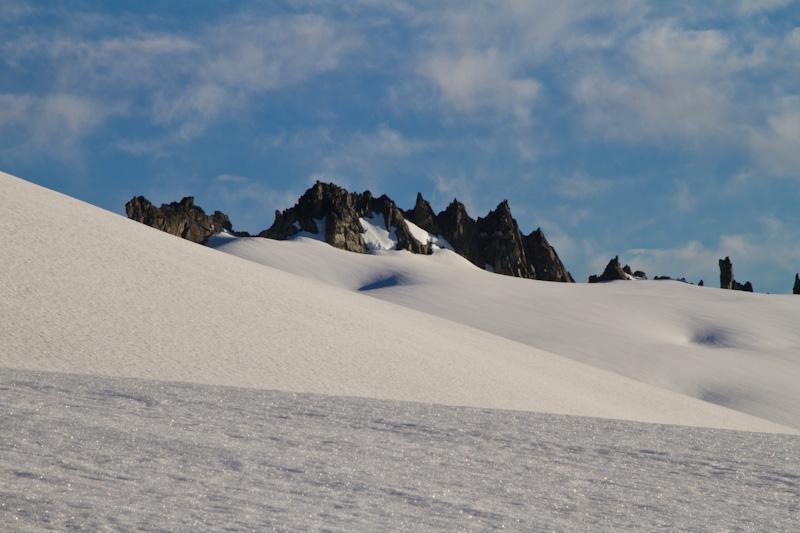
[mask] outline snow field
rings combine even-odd
[[[0,212],[4,218],[0,246],[4,253],[3,296],[0,300],[0,367],[139,378],[491,408],[509,409],[754,431],[789,432],[787,427],[636,381],[458,323],[196,245],[5,174],[0,174]],[[443,252],[442,262],[459,265],[460,258]],[[348,282],[359,282],[364,272],[351,272]],[[328,256],[318,255],[315,263],[327,265]],[[407,254],[410,262],[427,259]],[[414,284],[397,285],[401,293]],[[370,262],[373,257],[348,254]],[[372,277],[383,273],[371,266]]]

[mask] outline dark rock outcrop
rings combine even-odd
[[[417,194],[415,207],[411,210],[405,212],[404,215],[407,220],[418,226],[428,232],[434,235],[441,235],[442,233],[436,222],[436,216],[433,211],[429,202],[424,199],[421,193]]]
[[[136,196],[125,205],[128,218],[163,231],[197,243],[205,243],[210,236],[225,230],[233,233],[230,221],[227,215],[217,211],[212,215],[208,216],[203,209],[195,205],[193,197],[185,197],[179,202],[173,202],[169,204],[162,204],[161,208],[156,207],[143,196]]]
[[[358,219],[382,216],[385,229],[394,229],[398,241],[397,249],[406,249],[413,253],[426,254],[431,253],[430,243],[421,243],[414,239],[404,222],[405,218],[402,212],[391,199],[385,195],[375,199],[369,191],[362,193],[350,193],[344,189],[331,183],[323,183],[319,181],[302,195],[295,206],[282,212],[276,211],[275,221],[269,229],[261,232],[258,236],[280,240],[284,240],[302,231],[315,234],[321,231],[319,226],[325,226],[324,240],[332,246],[352,252],[365,253],[369,250],[363,239],[364,229]]]
[[[728,256],[724,260],[722,259],[719,260],[720,275],[720,286],[722,289],[726,289],[730,290],[733,289],[734,283],[734,278],[732,264]]]
[[[524,278],[535,278],[535,269],[526,256],[523,239],[516,221],[512,216],[507,200],[504,200],[484,218],[479,217],[476,224],[487,264],[497,273]]]
[[[404,214],[388,196],[383,195],[377,199],[368,191],[360,195],[356,195],[356,212],[360,218],[372,218],[376,216],[382,216],[385,229],[394,229],[397,242],[396,250],[406,250],[418,254],[429,254],[433,252],[430,243],[421,243],[415,239],[407,227]]]
[[[440,235],[447,240],[456,252],[480,268],[485,268],[487,261],[476,222],[469,216],[464,205],[454,199],[449,206],[435,217],[435,224],[441,231]],[[432,233],[427,227],[419,226],[428,231]]]
[[[555,250],[549,243],[542,232],[541,228],[539,228],[527,236],[523,236],[523,240],[528,260],[532,263],[536,279],[550,281],[568,282],[575,283],[571,275],[566,269],[559,258]]]
[[[617,256],[609,262],[601,276],[593,275],[589,277],[589,283],[594,283],[619,280],[628,280],[629,277],[620,265],[618,256]],[[627,270],[630,270],[629,266]]]
[[[344,189],[333,184],[324,184],[319,181],[302,195],[295,206],[282,212],[276,211],[275,221],[269,229],[261,232],[258,236],[273,239],[284,240],[302,231],[317,235],[321,230],[317,222],[324,226],[324,240],[334,247],[358,253],[367,253],[367,248],[362,237],[363,231],[355,209],[355,198]]]
[[[369,247],[364,235],[367,218],[390,232],[396,240],[396,249],[409,251],[416,254],[431,254],[434,247],[430,241],[420,242],[415,238],[406,221],[447,242],[458,253],[479,267],[510,276],[551,281],[574,282],[540,228],[526,236],[520,230],[507,201],[502,202],[484,218],[472,219],[463,204],[455,200],[441,213],[435,214],[427,201],[418,193],[415,208],[404,212],[386,195],[376,198],[370,192],[352,193],[334,184],[318,181],[301,196],[295,206],[275,214],[275,220],[270,228],[259,233],[258,237],[284,240],[303,232],[319,235],[323,240],[334,247],[353,252],[366,253]],[[210,236],[223,230],[242,236],[248,234],[233,232],[229,218],[218,211],[210,216],[194,204],[192,197],[157,208],[143,197],[136,197],[126,204],[126,213],[132,219],[195,242],[205,243]]]
[[[359,219],[371,219],[377,216],[382,217],[383,227],[394,232],[397,242],[396,248],[419,254],[432,254],[432,246],[429,242],[421,243],[414,238],[405,222],[407,220],[431,234],[445,239],[455,251],[479,267],[512,276],[553,281],[575,282],[539,229],[527,236],[521,233],[506,200],[484,218],[472,219],[463,204],[455,200],[443,211],[436,215],[427,201],[418,193],[414,209],[403,212],[385,195],[375,199],[369,191],[362,193],[350,193],[335,185],[318,182],[303,195],[295,206],[282,212],[277,212],[274,224],[267,230],[260,233],[260,237],[286,239],[302,231],[318,233],[317,221],[325,220],[325,241],[332,245],[346,250],[363,253],[368,250],[362,236],[364,230]]]
[[[434,215],[429,203],[418,194],[415,209],[405,212],[408,220],[432,234],[441,236],[452,246],[454,250],[477,266],[490,269],[497,273],[519,277],[551,281],[574,282],[573,278],[563,265],[553,247],[549,244],[540,228],[528,235],[522,234],[511,212],[507,201],[501,202],[496,209],[476,221],[469,216],[464,205],[455,200],[441,213]]]
[[[795,280],[793,288],[793,294],[798,295],[800,295],[800,274],[796,274]]]
[[[720,286],[722,289],[737,290],[748,292],[753,292],[753,287],[749,281],[743,285],[736,281],[734,277],[732,263],[729,257],[719,260],[720,274]]]

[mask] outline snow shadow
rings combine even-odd
[[[368,291],[372,290],[392,287],[396,286],[400,284],[400,280],[398,276],[394,275],[386,278],[380,279],[374,282],[367,284],[363,286],[358,289],[360,291]]]

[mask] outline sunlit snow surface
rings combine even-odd
[[[426,257],[392,250],[353,255],[317,241],[325,231],[286,242],[221,237],[213,242],[238,257],[179,239],[0,172],[0,531],[67,530],[480,530],[498,527],[526,530],[797,530],[799,439],[790,428],[602,370],[602,366],[672,388],[745,410],[758,406],[774,420],[796,415],[797,299],[740,294],[673,283],[625,283],[594,286],[530,282],[486,273],[444,249]]]
[[[379,213],[372,213],[371,218],[360,218],[359,221],[364,229],[363,239],[368,249],[373,251],[384,250],[392,250],[396,249],[398,241],[396,235],[396,228],[387,229],[383,215]]]
[[[350,290],[357,290],[380,299],[438,316],[651,384],[800,429],[800,297],[790,295],[766,295],[699,287],[675,281],[626,281],[601,284],[567,284],[526,280],[493,274],[477,268],[453,252],[438,249],[433,256],[416,256],[404,251],[365,255],[340,251],[323,243],[300,239],[284,242],[261,239],[211,240],[211,247],[270,266]]]
[[[5,531],[73,530],[166,531],[228,530],[435,531],[508,529],[519,531],[610,531],[631,530],[700,531],[797,531],[800,524],[800,437],[657,425],[601,419],[232,388],[0,369],[0,429],[0,523]]]

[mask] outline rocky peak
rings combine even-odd
[[[324,221],[325,233],[324,240],[334,247],[360,253],[366,253],[367,249],[362,237],[363,232],[355,206],[357,198],[336,184],[317,182],[302,195],[295,206],[282,212],[276,212],[275,222],[269,229],[261,232],[258,236],[280,240],[284,240],[302,231],[317,234],[320,229],[317,221]]]
[[[798,295],[800,295],[800,274],[796,274],[795,280],[793,288],[793,294]]]
[[[194,197],[185,197],[179,202],[173,202],[169,204],[162,204],[161,208],[156,207],[143,196],[136,196],[125,205],[128,218],[163,231],[197,243],[205,243],[210,236],[225,230],[232,232],[232,228],[228,216],[216,210],[213,215],[207,216],[203,209],[194,204]]]
[[[429,254],[433,252],[430,243],[421,243],[415,239],[407,227],[404,214],[388,196],[384,195],[376,199],[368,191],[358,197],[356,204],[356,209],[359,217],[372,218],[375,213],[383,216],[384,227],[388,230],[393,227],[398,242],[396,249],[409,251],[418,254]]]
[[[332,183],[317,182],[302,195],[295,206],[282,212],[276,212],[275,222],[269,229],[260,233],[259,237],[283,240],[293,236],[302,231],[315,234],[319,231],[317,221],[324,221],[325,231],[324,240],[332,246],[349,251],[365,254],[368,250],[363,238],[364,229],[360,221],[361,217],[372,219],[376,215],[381,216],[384,227],[388,229],[394,228],[398,241],[397,249],[406,249],[415,253],[427,254],[431,252],[430,243],[419,243],[408,230],[403,213],[386,194],[376,199],[369,190],[362,193],[351,193]]]
[[[407,220],[428,232],[434,235],[438,235],[442,233],[435,221],[435,215],[429,202],[424,199],[421,193],[417,193],[415,208],[404,213]]]
[[[594,283],[619,280],[625,280],[629,279],[622,267],[621,267],[618,256],[617,256],[609,262],[601,276],[593,275],[589,277],[589,283]]]
[[[512,215],[506,199],[484,218],[478,218],[476,225],[481,238],[487,263],[491,266],[494,272],[517,277],[530,278],[535,278],[535,271],[533,266],[526,256],[523,238],[516,222]]]
[[[541,228],[539,228],[527,236],[523,236],[523,242],[525,249],[527,258],[532,264],[537,279],[549,281],[570,282],[575,282],[571,275],[566,269],[560,260],[555,250],[548,242]]]
[[[431,234],[445,239],[455,251],[479,267],[512,276],[552,281],[575,282],[539,229],[526,236],[522,234],[506,199],[485,217],[475,220],[470,217],[464,205],[455,199],[444,211],[434,214],[430,204],[418,193],[414,209],[403,212],[386,194],[376,199],[370,191],[351,193],[335,184],[316,181],[298,200],[295,206],[275,213],[275,220],[270,228],[261,232],[258,237],[284,240],[302,232],[318,234],[329,244],[340,249],[361,253],[368,251],[363,235],[365,230],[360,220],[382,218],[373,224],[387,228],[397,239],[396,249],[404,249],[417,254],[431,254],[434,248],[430,242],[419,242],[406,225],[406,219]],[[191,197],[158,209],[139,196],[125,206],[129,216],[144,223],[197,242],[203,242],[212,234],[225,229],[231,231],[228,217],[218,212],[208,218],[199,207],[194,205]]]
[[[435,223],[441,231],[441,235],[452,245],[455,251],[480,268],[484,268],[487,263],[476,222],[469,216],[464,205],[454,199],[445,210],[435,217]]]
[[[753,287],[749,281],[743,285],[736,281],[734,277],[732,263],[729,257],[724,258],[726,259],[719,259],[720,275],[720,285],[722,289],[737,290],[748,292],[753,292]]]

